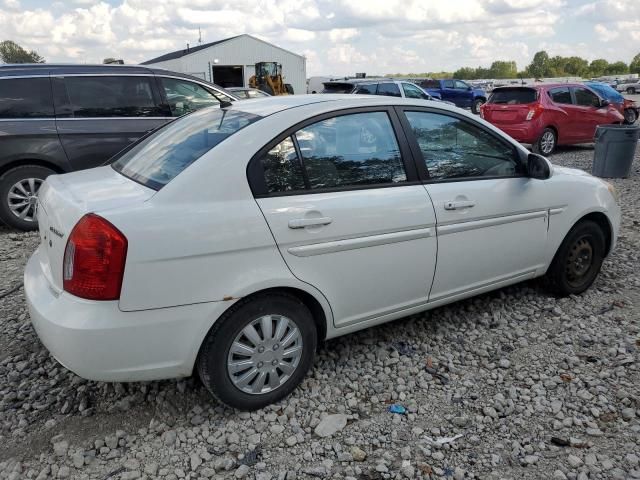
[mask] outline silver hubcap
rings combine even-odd
[[[261,394],[268,393],[280,387],[289,379],[299,364],[302,356],[303,344],[299,329],[293,321],[286,317],[278,315],[266,315],[249,323],[235,338],[228,353],[227,371],[230,378],[236,387],[245,393],[254,394]]]
[[[541,141],[541,149],[544,154],[548,153],[552,151],[554,146],[555,140],[554,136],[552,132],[547,131],[543,135]]]
[[[31,222],[36,221],[37,194],[42,184],[43,180],[38,178],[27,178],[15,183],[9,190],[7,200],[10,211],[18,218],[24,221]]]

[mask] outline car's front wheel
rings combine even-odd
[[[479,98],[475,100],[474,101],[472,107],[472,112],[475,114],[480,114],[480,108],[485,102],[486,101],[480,98]]]
[[[584,220],[575,225],[566,236],[555,256],[546,275],[551,290],[560,295],[580,294],[590,287],[595,280],[599,272],[606,253],[606,242],[604,234],[600,226],[595,222],[588,220]]]
[[[317,330],[311,313],[303,302],[288,293],[275,292],[263,294],[238,302],[217,321],[208,334],[201,348],[197,363],[198,372],[205,387],[222,403],[241,410],[256,410],[279,400],[291,393],[302,380],[312,364],[317,343]]]
[[[629,108],[624,111],[625,124],[634,124],[637,119],[637,114],[635,110],[631,108]]]
[[[533,151],[536,153],[542,154],[543,156],[547,156],[553,153],[556,147],[557,143],[557,138],[556,133],[553,129],[549,128],[545,128],[542,134],[538,140],[533,146]]]
[[[635,94],[636,92],[636,91],[635,87],[628,87],[627,90],[627,94]]]
[[[22,230],[33,230],[37,228],[36,210],[37,204],[37,195],[42,184],[47,177],[55,172],[49,168],[37,165],[22,165],[9,170],[0,177],[0,219],[9,226]]]

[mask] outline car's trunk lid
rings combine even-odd
[[[42,250],[40,260],[42,269],[54,289],[61,291],[63,286],[63,263],[64,253],[68,238],[77,222],[87,213],[96,213],[147,200],[157,192],[139,184],[119,174],[108,166],[61,175],[49,176],[39,191],[37,218],[40,232]]]

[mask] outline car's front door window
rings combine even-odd
[[[469,90],[469,85],[464,82],[460,81],[456,81],[455,84],[455,88],[461,90]]]
[[[521,168],[513,147],[495,137],[478,126],[456,117],[437,113],[414,111],[407,111],[405,114],[417,141],[431,179],[440,180],[459,178],[514,176],[521,173]]]
[[[576,100],[576,104],[580,106],[593,107],[600,107],[600,101],[599,97],[589,90],[584,88],[575,88],[574,92]]]

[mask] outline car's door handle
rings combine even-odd
[[[298,229],[307,227],[312,226],[323,226],[332,223],[332,218],[328,217],[319,217],[317,218],[311,218],[293,219],[288,222],[289,228],[294,229]]]
[[[447,201],[444,205],[445,210],[454,210],[461,209],[470,208],[474,207],[476,203],[472,201]]]

